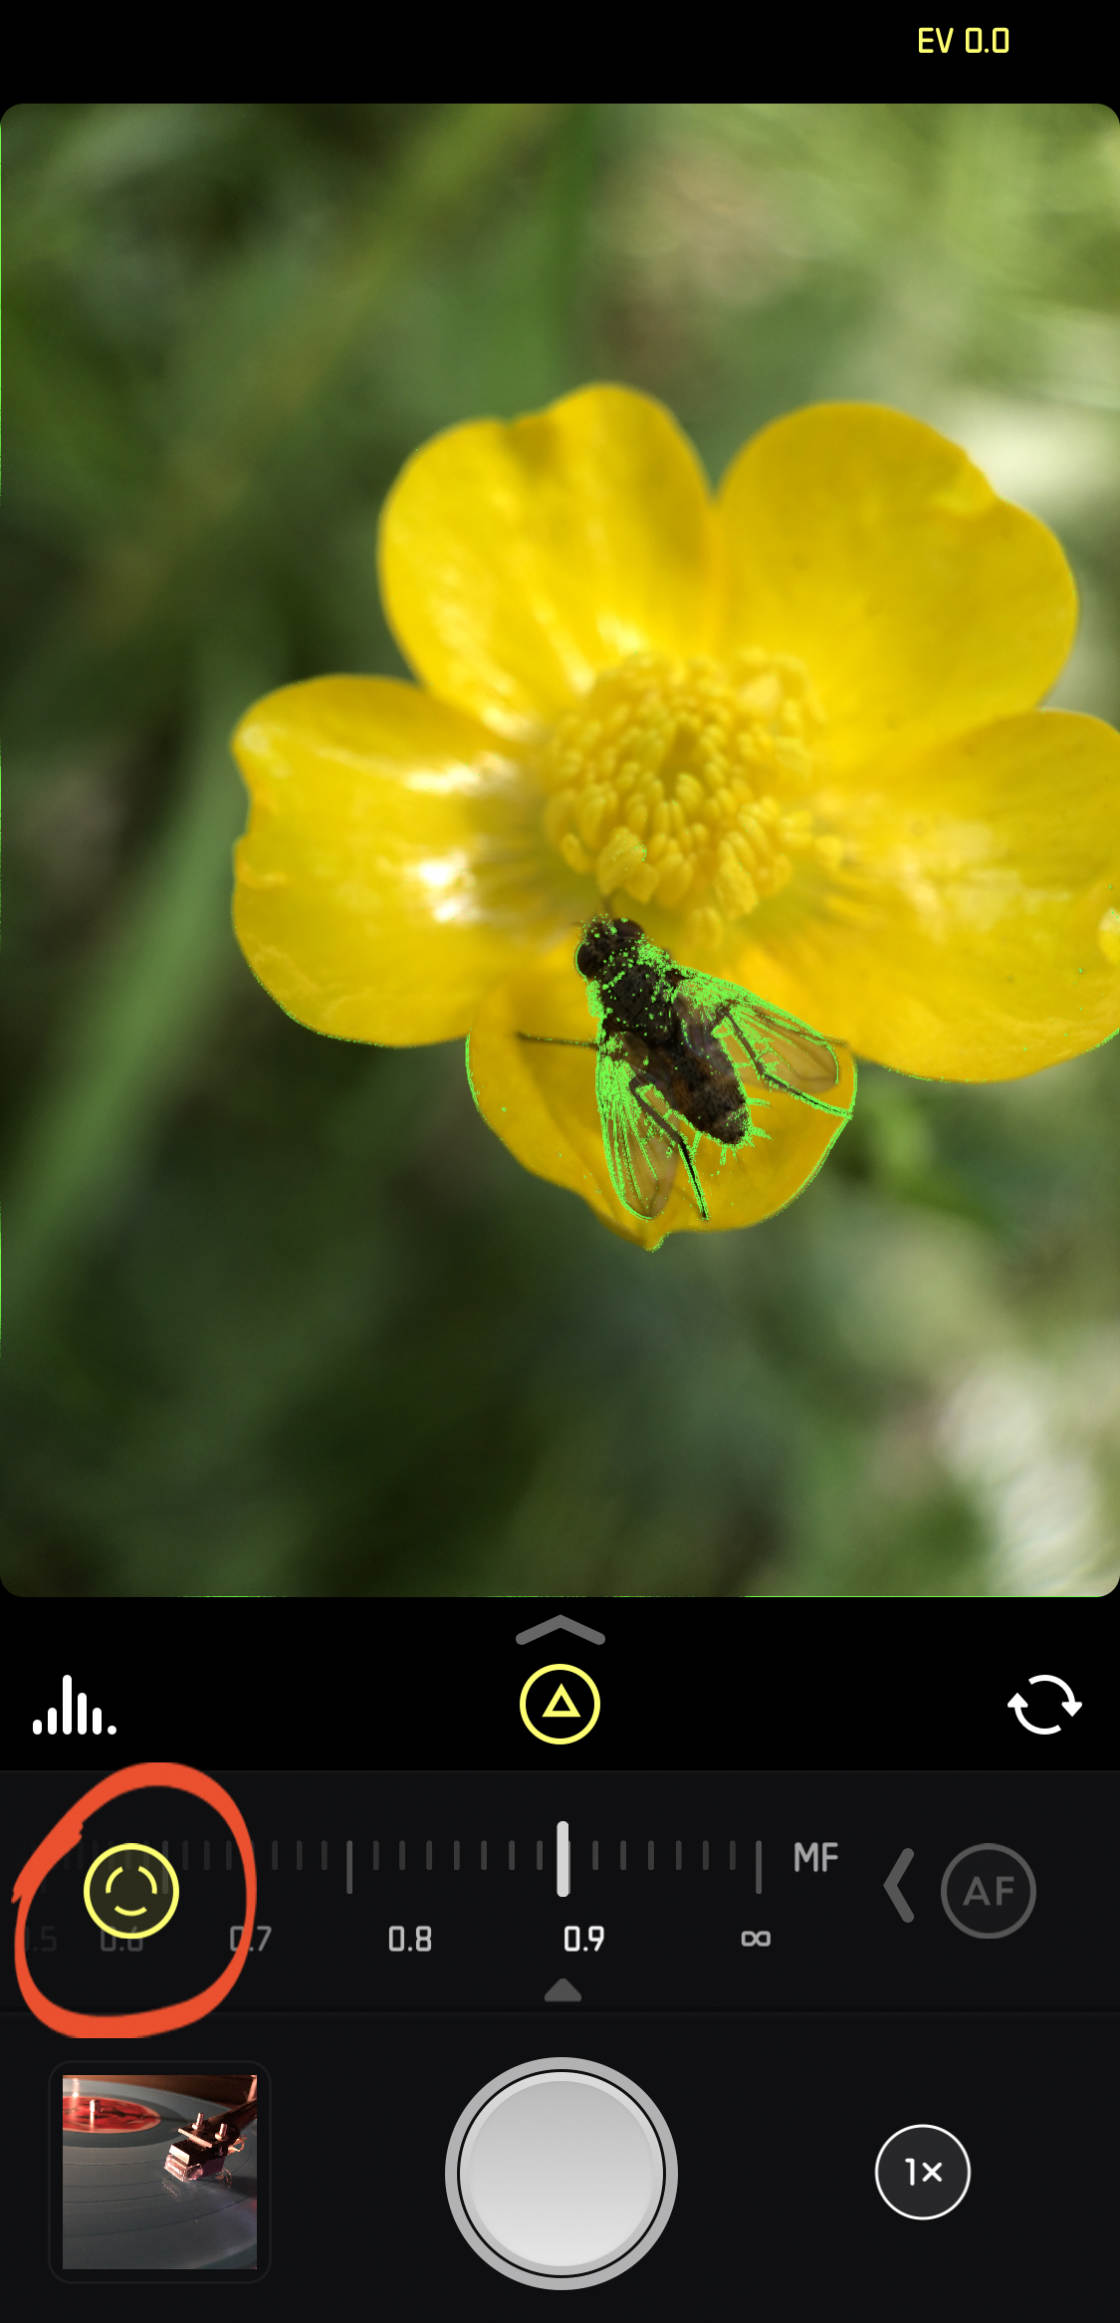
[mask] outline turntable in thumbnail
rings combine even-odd
[[[67,2275],[135,2275],[258,2270],[258,2074],[178,2069],[152,2074],[101,2066],[95,2071],[62,2074],[57,2120],[61,2160],[55,2254],[57,2267]]]

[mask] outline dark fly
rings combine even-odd
[[[597,1051],[596,1090],[607,1162],[617,1195],[627,1209],[646,1219],[657,1215],[668,1199],[678,1162],[684,1162],[701,1217],[709,1213],[694,1157],[701,1136],[730,1149],[749,1144],[758,1131],[752,1126],[751,1105],[769,1087],[846,1118],[851,1106],[827,1103],[826,1092],[838,1086],[841,1068],[830,1042],[735,984],[680,966],[632,920],[604,916],[588,922],[574,957],[599,1027],[596,1041],[559,1043]]]

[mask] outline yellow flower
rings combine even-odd
[[[1120,1025],[1120,736],[1093,717],[1035,709],[1067,658],[1076,622],[1076,589],[1059,544],[1037,519],[998,498],[961,449],[906,414],[860,403],[813,405],[770,424],[740,450],[713,499],[693,449],[663,406],[634,390],[602,384],[522,419],[457,425],[425,445],[405,464],[382,513],[379,568],[386,615],[419,682],[333,677],[282,688],[250,709],[234,739],[253,809],[237,853],[236,932],[255,974],[290,1014],[322,1033],[406,1045],[470,1035],[471,1080],[485,1117],[529,1169],[582,1192],[609,1224],[646,1245],[702,1223],[685,1182],[651,1223],[624,1212],[607,1175],[587,1053],[517,1042],[518,1031],[588,1038],[588,991],[572,965],[578,926],[605,908],[634,919],[681,963],[727,978],[867,1058],[915,1075],[978,1081],[1020,1076],[1093,1048]],[[828,1142],[811,1110],[779,1097],[769,1136],[721,1174],[711,1224],[742,1224],[780,1208],[812,1173]]]

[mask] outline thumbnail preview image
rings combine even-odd
[[[155,2274],[258,2269],[258,2080],[257,2073],[171,2069],[153,2074],[106,2066],[59,2075],[52,2086],[53,2133],[59,2144],[61,2167],[56,2176],[55,2263],[64,2274]]]

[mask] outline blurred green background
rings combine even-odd
[[[1120,1044],[1017,1084],[963,1089],[864,1070],[855,1120],[810,1192],[772,1223],[738,1236],[674,1237],[652,1258],[610,1237],[577,1199],[523,1174],[473,1110],[460,1045],[388,1053],[303,1032],[257,987],[230,934],[230,849],[245,813],[228,732],[255,695],[311,674],[402,670],[379,609],[373,552],[379,505],[402,460],[432,431],[469,416],[519,413],[596,377],[630,381],[669,402],[716,475],[747,434],[788,407],[831,396],[892,402],[941,428],[1061,536],[1083,594],[1079,645],[1053,700],[1116,720],[1120,621],[1120,135],[1102,106],[23,106],[5,119],[5,577],[7,1270],[2,1572],[18,1593],[1096,1595],[1120,1565]]]

